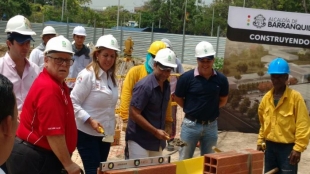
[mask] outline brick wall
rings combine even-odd
[[[210,173],[217,174],[247,174],[252,171],[252,174],[262,174],[263,172],[263,162],[264,156],[263,152],[261,152],[256,150],[248,149],[244,149],[246,150],[237,151],[221,152],[223,153],[205,154],[204,174],[212,174]]]

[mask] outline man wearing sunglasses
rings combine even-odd
[[[200,142],[201,155],[213,152],[212,147],[216,145],[218,137],[217,131],[218,129],[217,122],[217,118],[219,115],[219,108],[224,106],[227,102],[229,87],[227,78],[221,73],[213,69],[215,51],[212,45],[208,42],[204,41],[198,43],[195,49],[195,55],[198,65],[195,69],[188,71],[181,75],[177,83],[175,94],[175,101],[182,107],[185,113],[185,117],[182,123],[181,134],[181,139],[188,144],[180,149],[179,160],[192,158],[198,141]]]
[[[169,134],[165,131],[165,125],[166,113],[170,96],[170,85],[168,79],[173,69],[177,67],[175,59],[176,57],[174,52],[168,48],[165,48],[158,51],[154,60],[153,67],[153,71],[154,72],[137,82],[133,89],[133,93],[130,105],[128,124],[126,132],[126,140],[128,144],[129,159],[141,158],[157,156],[162,156],[162,151],[166,145],[166,140],[170,139]]]

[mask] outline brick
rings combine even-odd
[[[247,162],[249,157],[248,156],[247,154],[242,154],[234,153],[236,154],[232,154],[228,156],[221,156],[215,157],[211,159],[211,165],[215,165],[219,167],[228,165],[235,164],[243,163]]]
[[[228,165],[219,167],[217,167],[217,174],[225,174],[236,173],[242,171],[249,171],[249,167],[247,163],[243,163],[235,164],[232,163],[232,165]]]
[[[258,151],[253,149],[245,149],[245,151],[247,151],[251,153],[252,155],[252,161],[260,161],[264,159],[264,153],[262,151]]]
[[[252,170],[252,174],[262,174],[263,172],[263,168],[259,169]]]
[[[252,164],[252,170],[258,169],[262,169],[264,166],[264,161],[262,160],[260,161],[253,161]]]
[[[135,168],[124,169],[116,170],[112,170],[101,173],[103,174],[166,174],[164,173],[171,174],[176,174],[176,165],[174,164],[162,164],[160,165],[150,166]]]
[[[237,153],[234,151],[230,151],[228,152],[223,152],[219,153],[207,154],[204,155],[205,159],[205,163],[213,165],[217,165],[213,163],[216,161],[213,160],[214,158],[227,156]]]

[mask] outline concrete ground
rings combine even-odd
[[[235,150],[250,149],[256,149],[257,134],[246,133],[236,132],[226,132],[219,131],[219,137],[217,146],[220,150],[225,151]],[[124,133],[122,130],[121,134],[120,145],[112,146],[109,154],[108,161],[124,160],[124,148],[125,144],[124,137]],[[310,144],[307,150],[303,152],[301,156],[301,160],[299,164],[299,169],[298,174],[310,174],[309,166],[310,162]],[[177,122],[177,133],[181,132],[180,131],[181,123],[184,116],[182,110],[178,107]],[[83,165],[77,151],[76,150],[71,158],[76,162],[83,168]],[[171,155],[171,161],[178,161],[179,156],[178,152]],[[199,148],[196,148],[194,155],[195,157],[200,156]],[[164,155],[171,153],[164,149]],[[178,133],[176,137],[180,137]]]

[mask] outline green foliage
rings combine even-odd
[[[1,18],[3,14],[6,14],[7,18],[8,19],[18,14],[26,16],[30,16],[32,14],[31,7],[27,0],[1,0],[0,3],[0,16]]]
[[[200,35],[211,35],[215,36],[217,32],[217,27],[220,26],[220,36],[226,36],[227,26],[228,10],[229,6],[237,6],[242,7],[245,1],[245,7],[252,8],[307,13],[310,5],[306,0],[299,1],[289,0],[229,0],[215,0],[210,4],[206,5],[200,1],[196,6],[196,0],[187,0],[187,5],[184,4],[186,0],[146,0],[141,11],[134,13],[130,12],[121,7],[119,21],[121,26],[130,20],[140,21],[141,16],[140,28],[151,27],[153,23],[155,27],[159,27],[167,29],[169,33],[174,33],[179,34],[183,33],[183,27],[184,17],[186,20],[185,32],[189,34]],[[4,14],[9,18],[17,14],[22,14],[29,18],[31,22],[40,22],[50,20],[60,21],[62,13],[62,0],[0,0],[0,17]],[[67,0],[67,7],[64,11],[63,21],[67,22],[67,16],[70,22],[81,23],[93,26],[96,20],[96,27],[102,27],[109,28],[117,25],[117,6],[109,6],[106,10],[99,12],[90,9],[83,4],[91,3],[91,0]],[[257,46],[255,51],[244,50],[240,55],[233,55],[241,59],[252,58],[257,59],[267,54],[264,50],[262,46]],[[234,74],[234,70],[229,67],[230,74]],[[184,14],[186,6],[187,15]]]
[[[222,58],[215,58],[214,62],[213,67],[215,70],[219,71],[223,70],[224,59]]]

